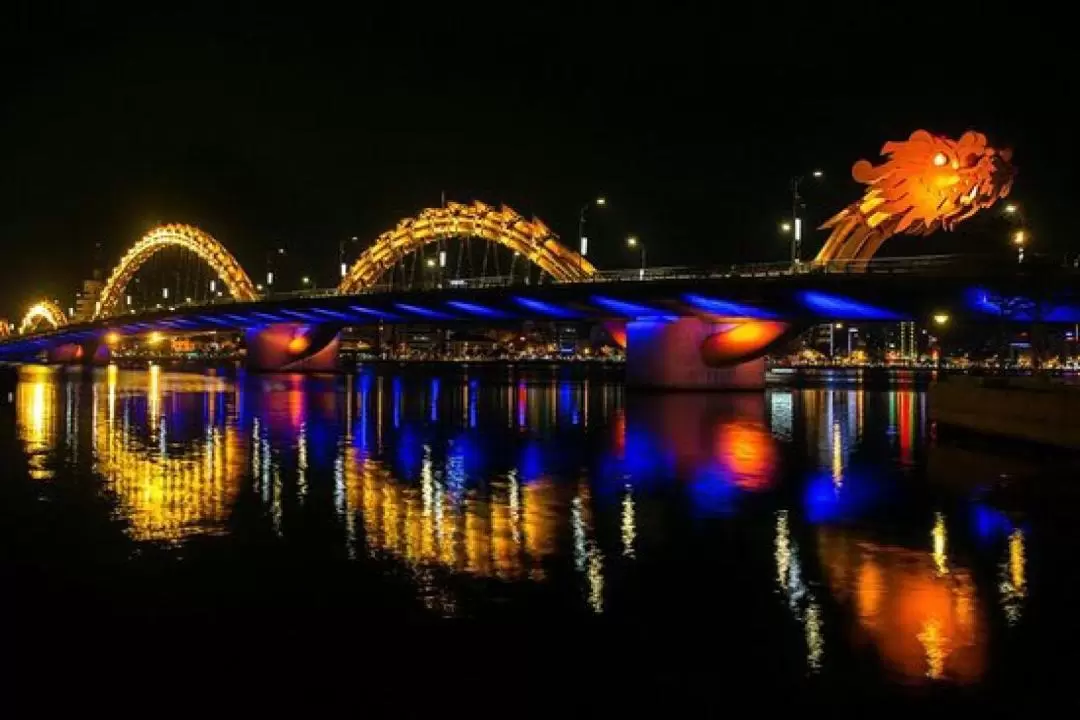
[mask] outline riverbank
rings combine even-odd
[[[1080,451],[1080,388],[1048,377],[946,377],[932,386],[929,397],[931,419],[941,425],[986,435]]]

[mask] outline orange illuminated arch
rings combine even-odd
[[[517,252],[559,281],[568,282],[585,280],[596,274],[596,269],[584,257],[560,244],[556,235],[539,219],[529,221],[508,206],[497,208],[478,202],[470,204],[450,203],[445,207],[424,209],[418,216],[401,220],[396,227],[381,234],[373,245],[364,251],[339,285],[341,294],[355,293],[371,287],[403,257],[430,243],[454,237],[477,237],[496,242]]]
[[[23,318],[19,328],[20,335],[35,331],[41,322],[48,324],[53,330],[68,324],[68,318],[62,309],[55,302],[48,300],[43,300],[33,304]]]
[[[251,301],[257,298],[255,286],[234,257],[213,237],[196,227],[183,224],[169,224],[154,228],[129,250],[114,269],[104,286],[95,318],[107,317],[115,313],[120,306],[126,287],[136,272],[150,257],[169,247],[179,247],[192,252],[209,265],[223,282],[234,299],[242,301]]]

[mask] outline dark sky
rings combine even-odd
[[[919,127],[955,136],[969,128],[981,129],[997,144],[1014,146],[1020,174],[1015,189],[1041,250],[1080,251],[1073,225],[1077,81],[1066,39],[1051,30],[1066,19],[1028,16],[1021,7],[945,17],[938,5],[859,11],[722,4],[700,11],[658,10],[655,5],[534,3],[531,11],[456,6],[435,14],[412,2],[378,10],[360,2],[345,15],[319,11],[313,3],[291,3],[287,13],[252,5],[102,10],[39,3],[0,9],[0,314],[14,315],[39,293],[68,299],[93,262],[93,244],[101,241],[107,267],[151,225],[165,220],[199,224],[223,241],[255,275],[267,246],[284,241],[296,262],[328,283],[336,272],[338,239],[358,234],[365,242],[406,215],[447,198],[505,203],[542,218],[572,244],[580,203],[602,191],[611,205],[593,225],[595,260],[604,268],[633,263],[620,241],[630,231],[647,240],[651,264],[776,260],[788,253],[776,223],[790,212],[789,175],[821,166],[828,179],[807,193],[809,216],[819,220],[857,197],[849,166]],[[944,235],[896,247],[903,251],[947,252],[1003,244],[1003,221],[991,216],[973,220],[961,237]]]

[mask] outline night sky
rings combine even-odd
[[[106,269],[150,226],[165,221],[196,223],[223,241],[255,276],[270,245],[284,242],[293,261],[327,285],[336,277],[338,240],[357,234],[365,243],[406,215],[448,199],[503,202],[540,217],[574,245],[578,207],[603,192],[610,205],[591,225],[594,259],[601,268],[635,263],[621,241],[631,231],[644,239],[654,265],[785,259],[788,249],[776,226],[790,211],[789,176],[820,166],[828,178],[806,192],[809,218],[819,221],[858,196],[850,164],[921,127],[956,137],[967,128],[981,129],[995,145],[1012,145],[1020,172],[1013,194],[1024,207],[1038,252],[1079,252],[1074,215],[1077,82],[1068,47],[1050,29],[1064,20],[1002,11],[947,18],[937,5],[922,10],[828,11],[811,2],[796,11],[769,6],[757,11],[726,3],[695,14],[610,3],[596,6],[540,4],[525,12],[457,6],[433,15],[412,2],[380,10],[358,3],[348,15],[323,14],[293,2],[287,14],[254,5],[205,10],[188,3],[169,3],[172,9],[62,10],[57,6],[0,9],[0,253],[0,315],[14,316],[41,294],[68,300],[93,263],[93,244],[101,241]],[[887,244],[892,253],[1006,249],[1004,219],[985,213],[956,234]]]

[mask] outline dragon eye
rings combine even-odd
[[[938,167],[942,167],[946,165],[948,161],[947,156],[943,153],[939,152],[934,155],[933,160],[933,164]]]

